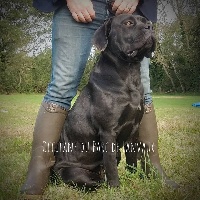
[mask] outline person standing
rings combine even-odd
[[[54,151],[66,118],[67,113],[71,106],[71,102],[75,95],[86,65],[92,46],[91,40],[95,31],[101,26],[106,18],[113,13],[117,15],[124,13],[137,14],[142,15],[152,22],[156,22],[157,18],[157,4],[156,0],[115,0],[113,1],[105,0],[33,0],[33,6],[43,12],[54,12],[52,26],[52,68],[51,79],[37,116],[33,136],[31,158],[28,169],[26,180],[24,184],[21,188],[20,192],[26,198],[37,199],[42,196],[49,180],[50,173],[50,169],[55,163]],[[153,107],[150,87],[149,68],[149,59],[145,58],[141,63],[141,77],[144,88],[145,97],[144,98],[146,111],[142,120],[140,128],[140,139],[150,145],[158,145],[158,135],[155,112]],[[157,147],[151,156],[153,164],[162,172]],[[49,149],[48,143],[55,144]]]

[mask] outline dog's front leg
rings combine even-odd
[[[103,161],[105,170],[108,183],[110,187],[117,187],[120,185],[119,180],[117,165],[117,161],[116,156],[117,148],[115,133],[113,133],[113,136],[111,133],[107,133],[103,132],[105,133],[101,134],[101,138],[103,157]]]

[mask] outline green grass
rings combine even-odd
[[[87,193],[70,187],[61,183],[60,185],[49,185],[44,195],[53,200],[61,200],[70,199],[77,200],[81,199],[86,200],[112,200],[117,199],[156,200],[176,199],[185,200],[197,200],[200,196],[200,108],[191,107],[192,103],[200,101],[200,97],[196,96],[164,95],[166,96],[154,95],[154,105],[156,110],[159,132],[159,150],[162,164],[165,170],[170,177],[181,185],[180,189],[175,191],[163,184],[162,180],[158,178],[150,180],[145,179],[141,180],[138,173],[134,174],[130,174],[124,170],[125,160],[123,159],[119,166],[119,172],[121,187],[117,189],[109,189],[104,185],[96,191]],[[42,95],[33,95],[17,94],[15,95],[0,95],[0,185],[0,200],[13,200],[17,199],[20,187],[24,182],[28,164],[30,157],[29,153],[31,148],[32,136],[36,115],[43,97]]]

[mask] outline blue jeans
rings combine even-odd
[[[51,80],[48,86],[46,94],[44,97],[44,102],[52,102],[68,110],[70,109],[72,100],[76,94],[82,76],[91,50],[92,45],[91,40],[96,29],[102,25],[104,21],[108,16],[106,0],[94,0],[93,4],[96,15],[95,21],[94,19],[92,23],[77,23],[72,17],[70,12],[66,6],[62,7],[55,11],[53,18],[52,31],[52,71]],[[142,82],[145,87],[145,94],[150,95],[149,70],[149,65],[148,61],[143,61],[142,68]]]

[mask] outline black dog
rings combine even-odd
[[[119,186],[119,180],[117,166],[118,149],[125,145],[134,138],[137,138],[137,131],[144,112],[143,105],[143,89],[140,78],[140,62],[145,56],[149,57],[155,48],[155,38],[147,20],[141,16],[135,15],[124,14],[108,19],[95,33],[93,43],[101,52],[99,60],[91,74],[89,82],[86,86],[73,107],[69,112],[56,153],[56,163],[53,169],[57,174],[59,174],[65,183],[73,183],[79,186],[93,187],[98,185],[104,179],[101,175],[102,167],[105,171],[108,183],[112,187]]]

